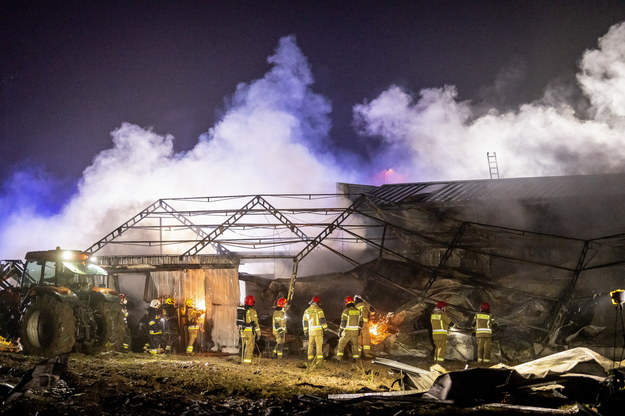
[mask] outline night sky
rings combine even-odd
[[[414,102],[404,105],[407,114],[425,114],[414,126],[445,117],[445,110],[427,112],[427,99],[420,96],[422,89],[456,88],[448,95],[461,119],[455,124],[473,127],[472,121],[493,110],[513,118],[522,115],[521,105],[546,99],[545,91],[554,87],[578,109],[589,108],[589,99],[572,90],[584,51],[598,47],[598,40],[625,18],[625,1],[347,1],[0,1],[0,70],[2,93],[0,97],[0,214],[6,218],[15,214],[15,205],[30,205],[33,215],[54,215],[73,199],[81,181],[90,184],[83,172],[91,166],[92,173],[104,165],[104,155],[113,147],[111,133],[127,122],[162,136],[173,135],[173,154],[167,155],[168,160],[181,159],[198,145],[198,138],[219,124],[240,99],[234,93],[266,76],[273,67],[269,60],[285,37],[294,36],[285,51],[299,50],[307,61],[314,81],[308,88],[312,95],[323,97],[332,109],[305,116],[313,120],[311,129],[323,136],[324,155],[317,160],[356,171],[335,179],[374,183],[375,172],[406,156],[395,137],[382,130],[377,113],[361,111],[367,119],[366,127],[356,127],[355,106],[373,104],[387,92],[396,98],[411,96]],[[397,177],[408,181],[473,178],[482,174],[430,167]],[[459,151],[454,141],[437,150],[431,146],[442,140],[435,131],[405,127],[396,137],[428,137],[433,154],[441,158]],[[537,167],[510,170],[511,175],[540,175],[551,160]],[[583,159],[570,148],[552,160]],[[554,173],[589,173],[588,169],[563,168]],[[137,204],[169,195],[146,194]],[[189,193],[228,192],[194,187]],[[291,135],[293,143],[303,143],[302,132]],[[427,159],[412,142],[411,149],[422,161]],[[485,149],[501,152],[505,163],[505,150],[489,144]],[[486,171],[485,151],[480,149],[479,162]],[[290,113],[296,120],[307,104]],[[233,193],[255,191],[232,186]],[[327,134],[319,121],[327,115]],[[562,139],[566,142],[574,128],[568,128]],[[376,161],[388,146],[389,154]],[[430,100],[439,103],[444,99],[438,96]],[[619,170],[619,161],[608,170]],[[267,157],[281,157],[279,151]]]

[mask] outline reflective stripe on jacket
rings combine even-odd
[[[340,329],[348,331],[360,331],[362,324],[362,318],[361,311],[352,305],[344,309],[342,313],[341,320]]]
[[[488,335],[492,334],[492,324],[491,326],[492,319],[490,314],[481,312],[475,314],[474,320],[475,324],[476,334],[488,334]]]
[[[323,333],[323,330],[327,329],[327,325],[324,313],[322,309],[316,304],[311,304],[304,312],[302,322],[305,333],[308,330],[310,335],[318,334]]]
[[[362,317],[363,323],[368,323],[371,312],[371,305],[364,301],[361,301],[357,303],[356,302],[355,307],[360,310]]]
[[[245,312],[243,324],[241,327],[241,331],[246,332],[250,332],[255,331],[259,336],[261,333],[257,313],[255,309],[249,306],[245,306]]]
[[[449,317],[443,311],[434,309],[436,310],[431,314],[431,318],[432,334],[437,335],[435,334],[440,334],[447,335],[450,322]]]
[[[272,326],[273,330],[279,333],[285,332],[286,330],[286,318],[284,310],[281,307],[280,309],[276,309],[273,314],[272,321]]]

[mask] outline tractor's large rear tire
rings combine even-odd
[[[99,300],[93,306],[95,313],[96,326],[97,328],[96,339],[87,343],[80,349],[87,354],[97,354],[106,351],[122,351],[126,327],[126,325],[123,312],[119,304]]]
[[[76,341],[76,326],[72,308],[68,305],[52,297],[43,295],[34,298],[26,305],[20,325],[21,343],[25,353],[49,357],[71,352]]]

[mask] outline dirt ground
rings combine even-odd
[[[390,375],[387,367],[365,362],[355,364],[324,362],[312,368],[299,358],[286,358],[280,361],[258,357],[250,367],[238,364],[238,356],[210,356],[158,355],[109,353],[97,356],[71,355],[65,373],[57,387],[50,390],[27,393],[2,406],[2,414],[108,414],[257,414],[254,409],[262,410],[259,414],[274,414],[271,409],[276,406],[276,414],[292,399],[302,395],[325,397],[331,393],[367,391],[387,391],[398,387],[391,387],[397,376]],[[4,352],[0,356],[0,382],[14,385],[42,359],[21,354]],[[311,405],[303,403],[306,409]]]
[[[36,391],[28,391],[4,403],[0,410],[1,415],[187,415],[324,415],[328,414],[397,415],[512,414],[508,411],[486,410],[478,407],[458,408],[443,404],[429,404],[401,397],[342,400],[328,400],[328,394],[341,393],[399,391],[398,376],[388,367],[367,361],[352,363],[339,363],[327,361],[315,366],[308,366],[304,359],[291,357],[280,360],[258,357],[250,367],[239,364],[238,356],[207,356],[166,355],[154,356],[137,353],[108,353],[96,356],[70,354],[66,369],[55,387]],[[17,353],[0,352],[0,384],[15,385],[43,359]],[[449,370],[463,369],[464,363],[445,363]],[[429,362],[425,361],[409,363],[425,369],[429,368]],[[2,397],[6,397],[9,388],[4,385]]]

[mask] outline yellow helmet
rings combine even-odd
[[[169,297],[167,298],[165,303],[169,305],[175,305],[175,300],[171,297]]]
[[[194,301],[193,299],[187,299],[185,303],[187,307],[193,307],[195,306]]]

